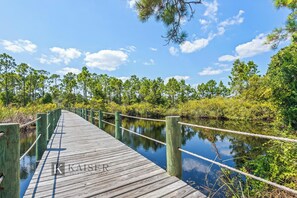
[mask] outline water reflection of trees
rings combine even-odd
[[[35,171],[35,164],[36,160],[35,155],[35,147],[29,151],[29,152],[20,162],[20,177],[21,179],[25,179],[28,178],[28,175],[33,172]],[[20,154],[22,155],[28,150],[35,140],[36,138],[35,128],[31,128],[22,133],[21,131],[20,138]]]
[[[166,143],[165,123],[159,122],[148,121],[140,120],[124,119],[122,123],[123,127],[141,134],[155,139]],[[164,147],[164,145],[155,142],[139,136],[133,134],[126,131],[124,131],[123,134],[123,142],[130,145],[133,149],[136,149],[141,146],[143,149],[156,151],[159,149]]]
[[[187,141],[189,141],[197,134],[198,138],[200,139],[209,141],[220,159],[220,151],[216,144],[227,139],[230,143],[229,149],[231,150],[232,157],[236,168],[241,168],[246,161],[252,159],[261,154],[265,154],[265,150],[262,146],[267,140],[260,138],[251,137],[247,136],[232,134],[210,130],[184,126],[181,127],[182,139],[182,145],[186,145]],[[234,121],[210,120],[200,119],[202,120],[182,120],[189,123],[193,123],[208,126],[249,132],[254,133],[267,133],[267,131],[272,130],[269,123]],[[123,127],[134,131],[146,136],[165,142],[166,140],[165,124],[166,123],[133,119],[128,119],[124,118],[122,122]],[[152,149],[150,150],[156,151],[164,146],[155,142],[133,134],[123,130],[123,142],[134,149],[142,147],[146,150]],[[105,130],[114,136],[114,127],[106,124]],[[110,122],[114,122],[113,120],[109,120]]]

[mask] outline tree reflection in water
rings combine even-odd
[[[182,140],[182,147],[187,150],[234,167],[241,168],[246,161],[251,159],[255,159],[256,156],[265,154],[265,150],[262,146],[267,140],[259,138],[250,137],[225,133],[216,131],[196,128],[185,126],[181,126]],[[209,191],[216,191],[220,186],[218,179],[221,174],[221,169],[215,165],[213,166],[209,163],[190,156],[186,154],[182,154],[183,175],[182,179],[206,194],[209,194]],[[122,142],[129,146],[155,163],[166,170],[166,150],[165,146],[123,130],[123,137]],[[199,120],[182,120],[185,122],[208,126],[249,132],[254,133],[267,134],[272,128],[269,123],[261,122],[255,122],[210,120],[203,119]],[[129,129],[146,136],[165,142],[166,138],[165,123],[159,122],[131,119],[124,118],[122,122],[123,127]],[[105,125],[105,130],[109,133],[114,136],[114,127],[109,125]],[[216,197],[224,197],[223,193],[217,193]],[[111,118],[110,122],[115,122]]]

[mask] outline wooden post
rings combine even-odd
[[[87,109],[87,120],[89,123],[90,119],[90,111],[91,110]]]
[[[121,117],[120,112],[116,112],[115,115],[115,138],[119,140],[123,139],[122,138],[122,135],[121,130],[122,132],[121,127]]]
[[[20,159],[19,161],[20,155],[20,137],[19,124],[13,123],[6,123],[4,124],[0,124],[0,149],[1,153],[0,154],[0,179],[2,179],[2,182],[0,182],[0,197],[6,198],[18,198],[20,195]]]
[[[103,114],[101,110],[99,110],[98,117],[98,127],[101,129],[103,129],[103,121],[102,123],[103,118]]]
[[[95,124],[94,114],[94,110],[92,108],[90,111],[91,123],[94,124]]]
[[[84,109],[84,117],[86,121],[87,119],[87,109]]]
[[[50,113],[48,119],[48,123],[50,123],[49,130],[48,128],[49,134],[49,139],[50,139],[54,131],[53,115],[53,111],[48,112]]]
[[[177,149],[181,147],[181,131],[179,123],[178,125],[179,117],[180,116],[167,116],[166,119],[166,149],[167,167],[167,171],[169,175],[174,176],[181,178],[182,174],[182,169],[181,152]]]
[[[46,118],[46,114],[42,113],[38,113],[40,114],[37,114],[37,118],[41,117],[40,118],[36,123],[36,138],[41,134],[40,138],[39,139],[36,144],[36,159],[38,162],[41,158],[43,154],[47,147],[46,130],[46,125],[47,121]]]
[[[50,131],[51,123],[50,116],[50,112],[49,112],[45,115],[47,115],[47,120],[46,118],[47,122],[46,126],[47,128],[46,132],[47,136],[47,143],[49,141],[51,134],[51,129]]]
[[[53,127],[55,130],[55,124],[56,120],[55,115],[55,110],[53,110],[52,113]]]

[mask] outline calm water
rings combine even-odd
[[[245,161],[263,153],[265,149],[261,146],[266,140],[262,139],[221,133],[209,130],[202,130],[190,127],[182,127],[182,148],[192,152],[228,165],[233,167],[240,168]],[[182,179],[195,188],[206,194],[213,193],[220,187],[219,177],[221,172],[219,167],[193,157],[186,154],[182,154]],[[124,130],[122,142],[135,150],[161,167],[166,169],[166,148],[162,145],[130,133]],[[237,130],[256,133],[267,134],[272,129],[268,123],[260,122],[255,123],[249,122],[221,121],[215,120],[182,120],[186,122],[209,126]],[[123,127],[164,142],[166,138],[165,127],[165,123],[149,121],[145,121],[125,118],[123,121]],[[35,147],[21,162],[21,197],[23,196],[35,171]],[[35,140],[35,132],[32,133],[22,134],[21,145],[21,154],[25,152]],[[114,126],[106,125],[104,130],[114,136]],[[214,197],[224,197],[221,190]],[[109,121],[113,121],[111,118]]]
[[[34,173],[36,167],[35,148],[35,146],[20,162],[20,175],[21,181],[20,186],[21,184],[20,193],[21,197],[23,196],[27,188]],[[24,133],[23,131],[21,134],[21,149],[20,151],[21,155],[27,151],[27,150],[32,144],[35,140],[36,136],[35,135],[35,128],[32,128]]]
[[[207,158],[212,159],[230,166],[232,167],[241,168],[243,164],[246,160],[252,159],[261,154],[266,150],[261,145],[268,140],[262,139],[235,135],[231,135],[210,130],[201,130],[197,128],[187,127],[182,127],[182,148]],[[182,179],[195,188],[208,195],[216,195],[213,197],[225,197],[222,189],[216,193],[215,193],[221,185],[219,178],[221,171],[219,167],[208,162],[198,159],[187,154],[182,153]],[[161,167],[166,169],[166,147],[162,145],[138,136],[124,130],[122,142],[135,150]],[[241,122],[229,121],[207,120],[181,120],[185,122],[199,124],[207,126],[237,130],[256,133],[267,134],[272,128],[268,123],[262,122]],[[123,127],[164,142],[166,138],[165,127],[165,123],[130,119],[123,119]],[[104,130],[114,136],[114,126],[106,125]]]

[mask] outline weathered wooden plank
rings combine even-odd
[[[163,173],[156,175],[134,183],[128,184],[130,185],[120,187],[112,190],[106,191],[108,192],[101,193],[95,196],[96,197],[113,197],[117,196],[117,197],[121,196],[126,193],[142,187],[148,185],[154,184],[155,182],[162,181],[165,179],[168,179],[168,175],[166,173]]]
[[[139,196],[148,197],[158,197],[163,196],[168,197],[201,196],[200,191],[197,195],[196,190],[177,178],[169,176],[165,171],[141,155],[103,131],[85,120],[79,116],[64,110],[61,118],[49,141],[47,148],[42,157],[24,197],[109,197],[135,197]],[[63,162],[66,164],[78,164],[82,165],[99,164],[108,164],[108,170],[104,174],[100,172],[91,172],[83,171],[78,174],[73,174],[71,169],[65,171],[65,175],[52,175],[52,163]]]
[[[144,195],[153,191],[160,189],[177,181],[177,179],[173,177],[169,177],[167,176],[164,180],[160,180],[155,182],[155,183],[138,188],[123,194],[116,197],[123,197],[121,198],[128,197],[137,197],[143,195]]]
[[[187,185],[188,186],[185,186],[179,189],[168,194],[162,197],[165,198],[178,198],[187,196],[191,194],[192,193],[196,192],[197,191],[193,188]]]
[[[186,198],[205,198],[206,196],[200,192],[198,191],[195,192],[190,194],[191,195],[186,196]]]

